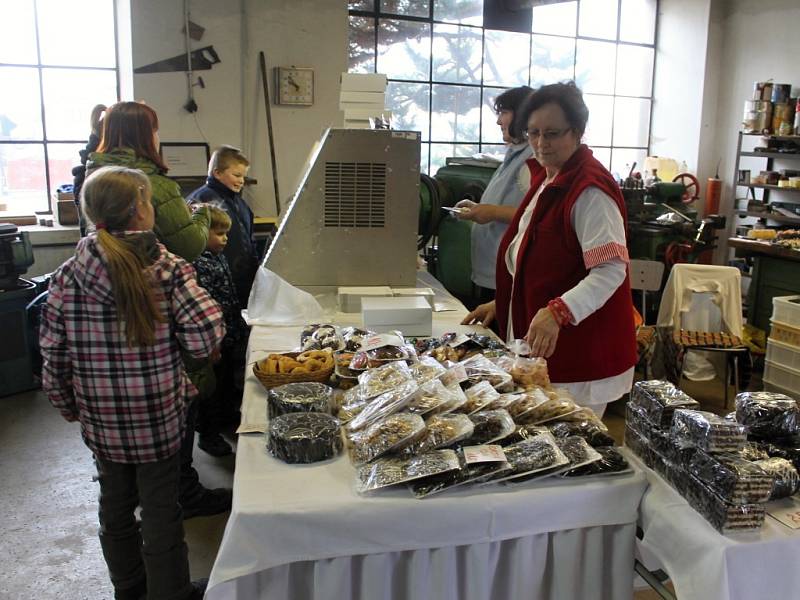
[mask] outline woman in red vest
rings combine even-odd
[[[519,129],[525,131],[534,157],[527,162],[531,172],[531,186],[502,239],[497,256],[495,301],[481,305],[467,315],[464,324],[480,322],[488,326],[496,317],[501,335],[508,341],[523,337],[532,349],[531,356],[547,357],[549,373],[554,385],[567,388],[579,403],[602,415],[607,403],[617,399],[630,390],[637,357],[626,243],[626,209],[620,190],[612,176],[581,141],[588,119],[588,110],[577,87],[571,82],[544,86],[532,94],[517,114]]]

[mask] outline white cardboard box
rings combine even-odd
[[[387,76],[384,74],[366,74],[342,73],[340,78],[341,84],[341,90],[346,91],[359,91],[384,92],[387,86]]]
[[[393,297],[421,297],[427,300],[433,309],[435,292],[430,288],[392,288]]]
[[[358,286],[354,287],[338,287],[338,301],[341,312],[350,313],[354,313],[361,312],[362,308],[361,303],[363,297],[390,297],[393,295],[390,287],[386,286]]]
[[[398,330],[407,336],[432,336],[432,308],[424,297],[363,297],[362,301],[362,321],[364,328],[379,333]]]

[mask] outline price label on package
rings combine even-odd
[[[387,346],[402,346],[404,343],[404,339],[400,335],[388,333],[390,334],[378,334],[370,336],[363,340],[361,346],[361,351],[368,351]]]
[[[506,462],[506,457],[501,446],[494,444],[487,445],[467,446],[463,447],[463,452],[466,464],[471,464],[491,462]]]
[[[792,529],[800,529],[800,501],[793,498],[787,498],[775,501],[767,503],[767,514],[780,522],[784,525]]]

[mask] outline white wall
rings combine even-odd
[[[191,20],[207,29],[202,39],[191,44],[194,49],[213,44],[222,62],[205,71],[195,72],[205,80],[206,89],[193,88],[199,111],[193,116],[182,108],[188,97],[185,74],[181,72],[134,75],[134,97],[153,106],[159,114],[161,141],[208,142],[211,147],[226,143],[240,146],[251,161],[250,175],[258,180],[258,184],[247,189],[245,196],[258,216],[275,216],[275,205],[261,81],[258,69],[258,51],[266,52],[268,74],[271,78],[273,65],[295,65],[315,68],[315,105],[307,108],[272,107],[272,113],[279,185],[283,205],[293,192],[310,149],[327,126],[341,126],[342,115],[338,109],[339,74],[347,69],[347,3],[333,0],[244,0],[225,3],[214,0],[191,0]],[[133,44],[133,64],[134,68],[184,53],[183,1],[132,0]]]

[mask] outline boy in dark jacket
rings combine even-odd
[[[214,456],[223,456],[232,453],[230,445],[219,435],[224,425],[236,419],[237,408],[241,400],[241,393],[235,379],[243,367],[245,350],[248,337],[248,328],[242,317],[236,286],[224,252],[232,222],[226,211],[214,205],[209,205],[210,222],[207,248],[194,262],[198,282],[222,308],[227,332],[222,344],[220,361],[213,366],[214,389],[208,393],[201,393],[196,428],[199,434],[198,447]],[[192,374],[193,381],[198,374]]]
[[[227,213],[232,222],[227,244],[223,251],[229,265],[237,291],[240,307],[246,307],[255,274],[258,267],[258,254],[255,243],[253,225],[253,214],[241,195],[245,177],[249,168],[249,161],[238,148],[224,145],[214,151],[210,160],[207,183],[190,194],[187,199],[190,204],[207,203],[218,205]]]

